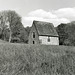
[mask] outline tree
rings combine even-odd
[[[68,23],[65,29],[66,34],[68,35],[67,39],[65,39],[64,45],[73,46],[75,46],[75,22],[70,22],[72,23]]]
[[[21,17],[14,11],[10,11],[10,10],[6,13],[8,14],[7,18],[8,16],[9,27],[10,33],[9,42],[11,42],[13,32],[16,30],[16,32],[20,33],[17,31],[20,30],[21,26],[22,27],[21,21]],[[20,24],[21,24],[21,25],[20,26]],[[18,29],[18,28],[19,28],[20,29]]]
[[[24,29],[27,31],[28,35],[29,35],[31,29],[32,28],[28,26]]]
[[[21,42],[28,43],[28,33],[25,29],[24,27],[21,31],[20,37],[21,41]]]
[[[2,36],[0,38],[4,40],[5,40],[5,35],[4,31],[8,28],[8,26],[6,22],[7,22],[7,18],[6,15],[8,14],[5,14],[5,10],[4,12],[0,12],[0,27],[1,31],[0,32],[1,32],[0,36]]]
[[[28,43],[28,39],[31,28],[32,27],[26,27],[25,30],[26,33],[27,31],[27,36],[26,43]]]
[[[62,45],[63,45],[65,40],[67,37],[67,32],[66,34],[65,29],[67,25],[68,24],[63,24],[63,23],[59,25],[58,25],[56,29],[58,33],[59,37],[59,44]]]
[[[73,21],[73,22],[65,24],[60,24],[56,29],[58,33],[59,37],[59,44],[62,45],[71,46],[75,46],[75,21]]]
[[[1,29],[1,35],[2,37],[1,38],[4,40],[5,39],[5,37],[8,37],[9,36],[9,42],[11,42],[11,39],[15,37],[19,38],[18,35],[20,35],[20,33],[21,31],[24,28],[21,22],[21,17],[15,11],[7,10],[7,11],[2,11],[2,12],[0,12],[0,29]],[[10,33],[9,32],[10,32]],[[9,35],[8,35],[9,34]]]

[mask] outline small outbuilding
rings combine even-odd
[[[45,22],[39,21],[33,21],[32,27],[29,35],[29,39],[28,43],[31,44],[39,44],[52,45],[59,45],[59,38],[57,33],[52,23]]]

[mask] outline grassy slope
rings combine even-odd
[[[75,75],[75,47],[67,46],[54,46],[38,45],[32,45],[16,44],[5,43],[1,44],[0,45],[0,75]]]
[[[5,41],[0,39],[0,43],[8,43]]]

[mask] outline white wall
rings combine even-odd
[[[57,37],[49,37],[50,38],[50,42],[48,42],[48,37],[49,36],[39,36],[39,40],[41,40],[41,44],[52,45],[59,45],[59,38]]]

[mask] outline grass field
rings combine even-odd
[[[22,44],[4,43],[0,43],[0,75],[75,75],[75,47],[67,46],[50,46],[46,45],[48,46],[44,45],[30,45]]]

